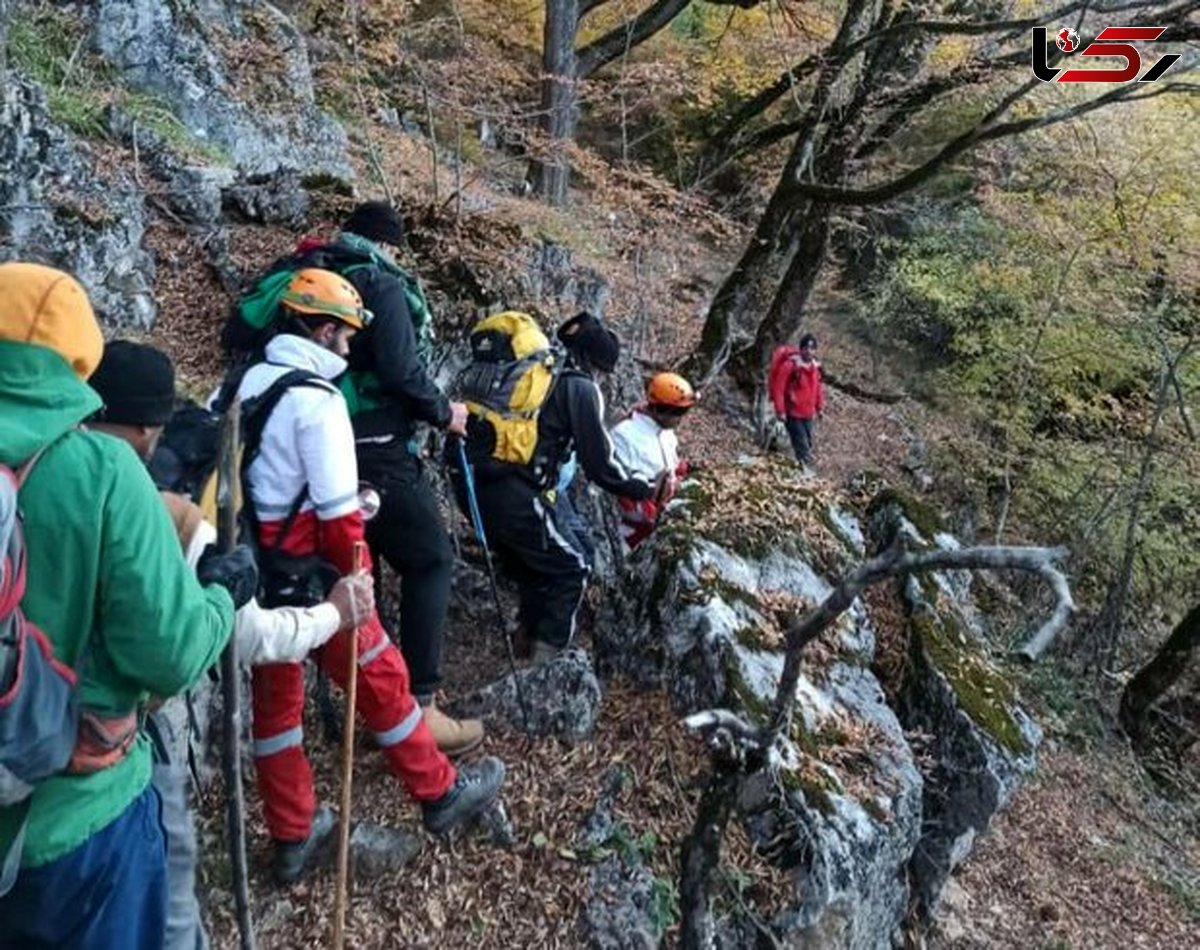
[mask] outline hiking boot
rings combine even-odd
[[[423,705],[423,709],[425,721],[439,748],[450,758],[457,758],[475,749],[484,741],[484,730],[482,722],[477,719],[455,719],[442,712],[433,702]]]
[[[533,642],[532,661],[534,666],[539,666],[551,662],[564,652],[564,648],[557,647],[539,640]]]
[[[460,768],[453,786],[439,799],[423,804],[423,821],[427,830],[434,835],[444,835],[484,811],[497,796],[505,775],[505,766],[497,757],[485,757],[477,762]]]
[[[307,838],[293,842],[275,841],[273,868],[275,881],[283,886],[295,883],[315,869],[325,855],[326,846],[331,840],[337,824],[333,813],[328,807],[320,807],[314,816],[311,829]]]

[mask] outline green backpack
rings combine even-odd
[[[429,366],[435,340],[431,308],[417,279],[381,253],[373,243],[354,234],[343,233],[335,243],[321,245],[302,242],[297,253],[276,262],[235,304],[222,333],[222,344],[227,353],[236,357],[260,353],[275,333],[281,299],[296,272],[307,267],[320,267],[347,277],[362,268],[377,267],[402,281],[407,304],[417,340],[417,355],[423,366]],[[383,402],[379,384],[373,373],[352,371],[343,376],[339,384],[351,414],[378,408]]]

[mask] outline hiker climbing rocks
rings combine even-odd
[[[820,363],[816,359],[817,340],[810,332],[801,337],[798,348],[785,345],[777,348],[772,356],[768,380],[768,386],[776,417],[784,421],[796,458],[808,472],[813,465],[814,420],[823,413],[825,402]]]
[[[344,399],[331,381],[343,375],[352,338],[374,318],[347,280],[327,270],[305,269],[295,274],[282,300],[278,334],[266,345],[265,358],[245,371],[237,392],[244,403],[282,391],[262,429],[260,449],[245,469],[246,505],[256,525],[264,606],[305,605],[322,597],[324,576],[351,572],[355,542],[363,540],[364,522],[359,507],[354,435]],[[492,757],[456,770],[439,748],[410,689],[407,665],[374,614],[358,629],[358,706],[388,764],[422,806],[425,825],[433,833],[443,834],[479,813],[496,797],[503,779],[504,764]],[[275,874],[282,882],[294,881],[309,869],[334,820],[326,808],[317,814],[311,769],[303,750],[304,675],[300,664],[284,663],[255,667],[253,672],[254,754],[267,825],[275,844]],[[337,634],[316,656],[320,667],[344,688],[350,634]]]
[[[0,947],[156,948],[162,945],[166,907],[166,859],[158,795],[151,785],[151,745],[136,723],[150,695],[169,697],[190,688],[218,658],[233,628],[234,605],[256,585],[252,564],[247,574],[241,553],[212,560],[209,571],[240,594],[234,599],[222,585],[202,587],[185,563],[169,517],[142,463],[125,443],[79,425],[101,407],[101,400],[85,383],[101,359],[104,339],[83,290],[71,276],[38,264],[0,264],[0,462],[15,468],[38,456],[19,492],[25,540],[26,589],[20,604],[27,618],[45,633],[57,659],[79,671],[79,731],[68,770],[39,782],[28,799],[0,808],[0,856],[19,854],[21,869],[12,890],[0,900]]]
[[[657,485],[653,498],[641,500],[619,497],[622,537],[632,549],[652,533],[664,506],[670,501],[688,470],[687,462],[679,459],[676,429],[696,401],[696,395],[690,383],[679,374],[664,372],[656,375],[648,382],[646,404],[634,408],[628,418],[613,428],[612,437],[618,459],[630,471]]]
[[[410,670],[414,694],[424,709],[428,726],[442,750],[455,757],[476,748],[484,738],[480,720],[454,720],[435,706],[435,694],[441,683],[441,657],[454,558],[449,535],[425,474],[416,437],[419,422],[460,435],[465,432],[466,408],[450,401],[430,378],[424,366],[433,335],[429,306],[416,281],[396,264],[392,253],[404,243],[403,221],[395,209],[383,201],[360,204],[347,219],[339,236],[331,244],[305,238],[292,258],[276,263],[270,273],[282,276],[304,265],[338,272],[353,285],[375,318],[350,343],[349,372],[338,382],[351,412],[360,476],[380,493],[381,506],[367,526],[367,539],[375,557],[381,556],[401,578],[400,620],[397,640]],[[234,348],[250,348],[255,338],[235,316],[225,340]]]
[[[168,897],[165,950],[194,950],[208,945],[195,890],[197,843],[192,815],[188,805],[189,747],[202,737],[191,735],[190,723],[198,719],[191,710],[206,708],[207,681],[203,679],[191,694],[168,699],[147,718],[147,729],[153,742],[153,784],[162,799],[161,821],[167,841]],[[168,356],[151,346],[117,339],[107,345],[101,363],[88,382],[105,404],[88,425],[91,430],[108,433],[128,443],[147,462],[171,416],[175,402],[175,370]],[[300,662],[339,631],[351,630],[374,611],[373,582],[369,574],[340,578],[326,601],[312,607],[282,607],[266,611],[253,598],[236,612],[235,627],[239,658],[246,664]],[[164,491],[161,496],[173,520],[189,566],[203,565],[205,554],[216,541],[217,533],[196,504],[184,496]]]
[[[555,509],[555,491],[561,468],[574,450],[585,475],[606,492],[639,500],[654,496],[652,483],[627,471],[616,458],[604,421],[604,400],[593,375],[613,371],[621,348],[616,334],[593,315],[584,312],[565,322],[556,333],[567,354],[561,366],[537,323],[524,313],[507,312],[484,319],[470,334],[475,360],[459,380],[471,414],[466,449],[488,538],[518,582],[520,631],[536,662],[545,662],[572,643],[576,618],[590,571],[587,557],[559,522]],[[467,512],[466,484],[457,453],[446,454],[460,505]]]

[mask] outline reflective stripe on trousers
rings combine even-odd
[[[299,725],[283,732],[253,740],[253,754],[257,759],[277,754],[289,748],[302,747],[303,743],[303,729]]]

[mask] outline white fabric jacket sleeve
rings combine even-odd
[[[303,661],[311,651],[323,645],[337,632],[341,622],[337,609],[331,604],[323,603],[311,608],[284,607],[265,609],[253,599],[236,612],[234,630],[239,658],[248,665]],[[216,541],[217,533],[211,524],[202,520],[186,553],[188,564],[194,569],[206,547]]]

